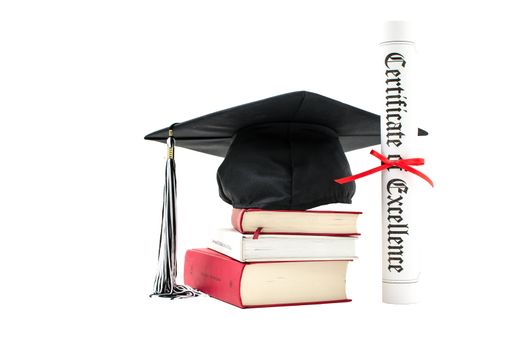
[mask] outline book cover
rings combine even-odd
[[[207,294],[212,297],[241,308],[281,306],[343,302],[351,301],[346,296],[346,290],[345,286],[347,261],[331,261],[275,262],[243,263],[209,249],[193,249],[187,251],[185,258],[184,275],[184,283]],[[290,276],[292,280],[288,281],[283,276]],[[317,279],[319,283],[313,283]],[[264,269],[260,268],[265,265]]]
[[[303,210],[274,210],[252,209],[243,209],[233,208],[231,218],[231,222],[234,229],[242,233],[254,233],[258,228],[260,233],[286,234],[323,235],[337,234],[341,235],[358,235],[356,221],[361,212],[341,211]]]
[[[356,245],[357,235],[352,236],[346,235],[312,235],[290,234],[275,234],[271,233],[258,235],[258,238],[253,234],[244,234],[232,229],[219,229],[213,233],[207,247],[242,262],[275,261],[323,260],[349,260],[357,258],[356,251]]]

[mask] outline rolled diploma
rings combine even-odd
[[[393,304],[409,304],[418,302],[418,284],[420,272],[419,268],[417,238],[420,215],[416,212],[419,207],[419,192],[424,190],[422,180],[415,175],[398,168],[390,168],[382,172],[382,279],[382,302]],[[383,107],[381,117],[381,153],[390,159],[403,159],[421,157],[417,137],[417,123],[412,111],[415,103],[412,93],[412,74],[414,67],[415,45],[409,32],[408,24],[404,22],[386,22],[384,41],[380,44],[384,71]]]

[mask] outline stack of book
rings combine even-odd
[[[233,209],[232,218],[233,229],[220,230],[214,234],[207,248],[188,250],[185,257],[184,282],[188,285],[218,299],[242,308],[255,307],[340,302],[350,301],[346,295],[346,272],[348,263],[356,258],[355,249],[355,242],[358,236],[356,223],[359,212],[310,210],[306,211],[288,210]]]

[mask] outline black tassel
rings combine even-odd
[[[176,170],[174,158],[174,139],[170,130],[170,136],[167,140],[168,151],[165,174],[164,198],[163,200],[162,221],[158,254],[158,271],[154,283],[154,291],[150,296],[155,295],[161,297],[166,297],[171,299],[193,297],[200,295],[201,293],[185,285],[178,285],[176,282],[177,273],[176,252],[177,244],[176,240],[177,236],[176,217]]]

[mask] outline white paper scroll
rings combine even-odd
[[[417,229],[420,218],[417,209],[420,204],[418,191],[423,191],[424,187],[423,180],[415,175],[398,168],[390,168],[382,172],[382,236],[383,302],[393,304],[409,304],[418,302],[418,285],[420,273],[418,237],[421,233]],[[381,153],[391,160],[421,157],[417,143],[417,125],[414,111],[413,86],[413,73],[415,61],[415,46],[407,22],[397,22],[387,22],[385,28],[385,36],[381,45],[380,67],[383,64],[383,108],[381,114]]]

